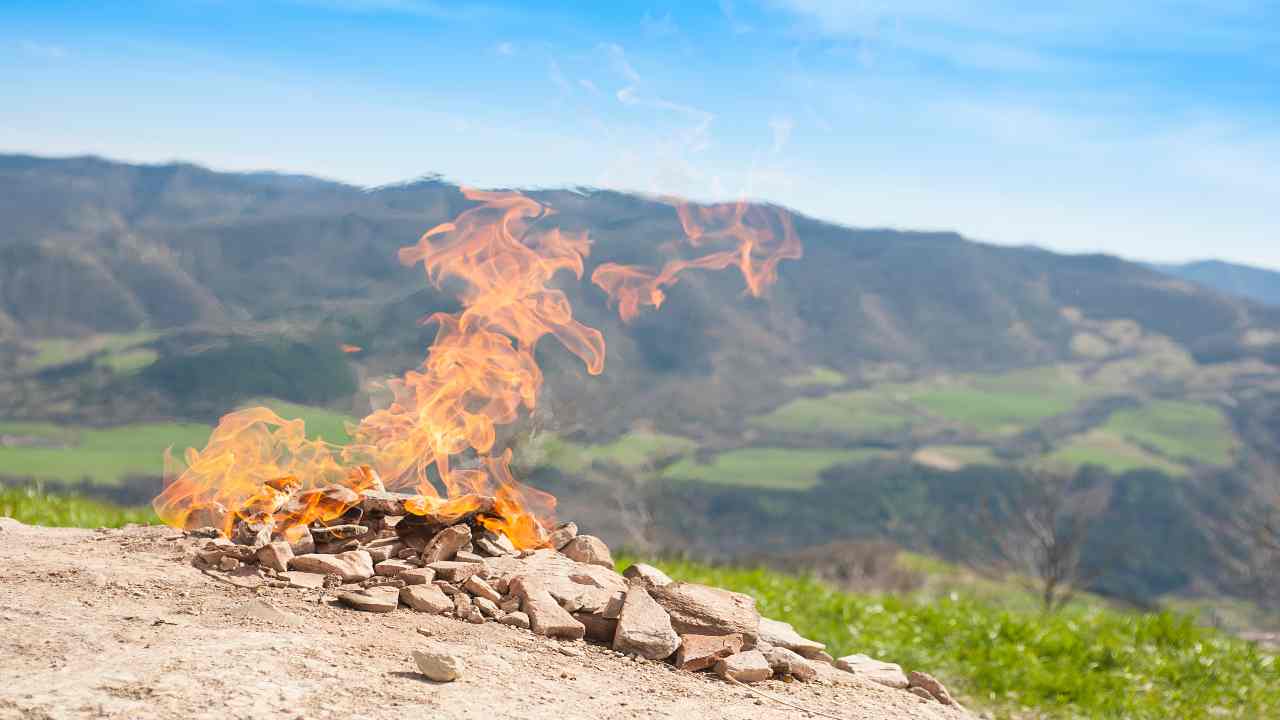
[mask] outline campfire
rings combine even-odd
[[[776,676],[808,681],[837,667],[950,703],[944,689],[931,692],[893,666],[857,656],[834,661],[820,643],[802,638],[789,625],[758,616],[752,597],[715,588],[673,581],[655,568],[637,564],[618,574],[606,543],[555,517],[555,497],[519,482],[511,473],[511,449],[497,450],[497,429],[535,408],[544,378],[535,360],[536,343],[550,334],[581,361],[592,376],[603,371],[606,346],[602,333],[575,320],[566,295],[550,283],[565,271],[581,279],[591,243],[585,233],[559,229],[554,209],[520,193],[464,191],[475,205],[398,253],[405,265],[421,264],[430,284],[458,290],[461,311],[423,317],[439,329],[422,365],[387,383],[393,399],[351,429],[352,443],[342,446],[307,437],[304,424],[260,407],[231,412],[221,420],[204,449],[166,460],[166,487],[153,503],[164,522],[204,538],[193,561],[208,573],[255,574],[277,587],[314,589],[356,610],[387,613],[402,607],[474,623],[496,622],[551,637],[605,642],[614,650],[690,670],[711,670],[732,681],[755,682]],[[685,270],[738,268],[749,293],[759,297],[775,279],[779,262],[800,257],[801,249],[788,215],[779,209],[743,203],[702,206],[673,202],[684,236],[664,246],[673,256],[661,268],[600,264],[590,276],[628,322],[646,307],[657,309]]]

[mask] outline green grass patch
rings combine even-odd
[[[1186,467],[1151,453],[1110,432],[1102,430],[1094,430],[1073,437],[1045,458],[1051,464],[1075,467],[1086,465],[1099,465],[1117,474],[1142,469],[1154,469],[1173,476],[1185,476],[1188,471]]]
[[[566,473],[577,474],[585,473],[594,463],[610,464],[633,470],[645,469],[660,461],[686,455],[698,447],[697,442],[688,438],[654,432],[637,430],[626,433],[610,443],[595,445],[572,442],[550,433],[541,435],[520,449],[519,462],[525,467],[553,466]]]
[[[73,496],[50,494],[38,486],[22,488],[0,488],[0,516],[11,517],[23,523],[46,526],[91,528],[104,527],[118,527],[131,523],[160,523],[151,508],[125,508],[99,501]]]
[[[1039,421],[1071,411],[1082,401],[1095,393],[1068,369],[1057,367],[1044,367],[993,375],[968,376],[953,384],[941,385],[925,385],[911,394],[909,399],[931,413],[944,419],[981,432],[996,434],[1011,434]]]
[[[1229,422],[1222,410],[1210,405],[1183,401],[1156,401],[1138,408],[1115,412],[1103,427],[1107,430],[1141,446],[1152,448],[1166,457],[1209,465],[1225,466],[1232,463],[1236,441]]]
[[[19,370],[33,371],[77,361],[97,352],[108,351],[104,363],[112,369],[123,368],[120,372],[134,371],[155,361],[157,356],[153,351],[133,347],[152,341],[161,335],[153,331],[139,331],[131,333],[109,333],[97,334],[82,338],[45,338],[32,341],[37,353],[20,365]]]
[[[709,463],[703,463],[694,458],[685,458],[666,468],[661,475],[665,478],[676,480],[693,480],[716,484],[756,488],[799,491],[808,490],[816,485],[823,470],[836,465],[857,463],[886,456],[890,451],[878,449],[829,450],[774,448],[765,447],[738,449],[717,454]]]
[[[911,419],[910,411],[886,397],[874,391],[855,391],[833,394],[816,398],[797,398],[766,414],[750,418],[749,422],[752,426],[784,433],[836,435],[852,438],[896,432],[906,428]]]
[[[1189,617],[1169,613],[1139,614],[1096,608],[1072,608],[1053,615],[1013,610],[956,593],[935,600],[850,594],[815,580],[763,570],[717,567],[685,561],[660,561],[655,564],[676,578],[716,585],[754,596],[763,615],[792,623],[801,634],[826,643],[834,656],[859,652],[938,675],[968,705],[989,709],[999,717],[1104,718],[1143,720],[1218,717],[1247,719],[1280,716],[1280,664],[1274,654],[1220,632],[1196,625]]]
[[[784,385],[795,388],[816,387],[837,387],[845,384],[847,380],[845,375],[831,368],[819,366],[811,368],[807,373],[791,375],[783,378]]]

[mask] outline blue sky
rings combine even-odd
[[[202,0],[79,2],[0,0],[0,151],[60,155],[90,152],[131,161],[189,160],[221,169],[278,169],[373,186],[433,173],[478,186],[593,185],[714,199],[751,196],[852,225],[957,230],[981,240],[1163,260],[1215,257],[1280,268],[1280,3],[1242,0],[1040,3],[993,0],[836,2],[830,0],[481,4],[407,0]]]

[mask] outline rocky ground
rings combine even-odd
[[[199,541],[162,527],[101,532],[24,526],[0,517],[0,718],[339,718],[343,720],[391,717],[472,718],[767,718],[830,717],[867,720],[968,718],[963,710],[880,685],[853,674],[830,670],[811,682],[764,681],[747,688],[707,674],[677,670],[670,664],[626,656],[598,644],[553,639],[495,622],[475,624],[401,607],[388,613],[357,612],[334,601],[330,590],[271,586],[241,587],[190,563]],[[423,676],[413,652],[447,655],[460,676],[452,682],[434,682]]]

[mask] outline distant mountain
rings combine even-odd
[[[1209,260],[1176,265],[1165,264],[1152,266],[1163,272],[1226,293],[1275,306],[1280,306],[1280,272],[1266,269],[1214,260]]]

